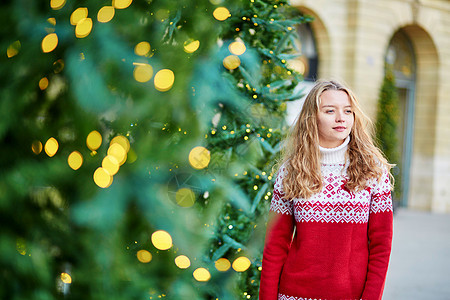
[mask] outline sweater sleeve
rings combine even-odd
[[[285,263],[292,240],[294,227],[293,202],[285,199],[282,187],[282,179],[285,171],[283,166],[278,173],[274,187],[273,196],[271,202],[269,220],[266,233],[265,248],[264,246],[263,256],[261,277],[259,295],[259,300],[277,300],[279,282],[284,263]]]
[[[393,215],[389,173],[386,170],[380,182],[375,182],[372,186],[372,194],[368,227],[369,252],[368,271],[364,290],[362,296],[362,300],[381,300],[382,296],[390,257],[393,232]]]

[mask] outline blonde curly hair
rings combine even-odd
[[[329,80],[319,80],[314,86],[307,96],[300,113],[295,123],[292,127],[285,141],[279,166],[284,165],[286,169],[286,173],[283,179],[283,189],[286,199],[301,198],[308,198],[322,189],[323,183],[321,172],[321,155],[319,149],[318,122],[317,118],[320,104],[320,97],[323,92],[329,90],[343,91],[348,95],[354,116],[354,124],[350,134],[350,140],[346,156],[349,162],[347,172],[348,180],[345,187],[351,191],[358,191],[364,189],[367,185],[369,180],[373,179],[380,180],[385,169],[389,172],[394,165],[389,164],[379,148],[374,145],[373,138],[373,126],[371,121],[362,111],[356,97],[350,89],[337,81]],[[391,175],[391,183],[393,179]]]

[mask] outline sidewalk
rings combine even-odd
[[[414,300],[418,299],[425,300],[429,299],[438,300],[450,300],[450,215],[436,214],[425,212],[398,209],[394,216],[394,234],[392,254],[385,289],[383,300]]]

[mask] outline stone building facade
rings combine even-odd
[[[376,113],[378,97],[385,71],[385,62],[390,61],[394,66],[399,94],[401,113],[400,135],[402,147],[402,175],[403,196],[401,202],[403,206],[436,212],[450,213],[450,1],[444,0],[291,0],[291,5],[297,8],[303,13],[313,16],[314,20],[309,26],[312,35],[317,78],[334,78],[345,81],[355,92],[365,111],[374,120]]]

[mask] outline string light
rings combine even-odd
[[[130,144],[129,140],[125,137],[121,135],[118,135],[112,139],[110,143],[110,146],[116,143],[122,146],[125,151],[128,152],[130,151]]]
[[[196,169],[203,169],[207,167],[210,161],[211,155],[209,150],[204,147],[200,146],[197,146],[190,151],[189,156],[189,162],[192,167]]]
[[[85,18],[81,20],[76,24],[75,33],[76,37],[79,38],[83,38],[87,37],[90,33],[92,29],[93,25],[92,19],[90,18]]]
[[[187,53],[192,53],[199,49],[200,43],[198,40],[191,41],[193,40],[189,40],[184,43],[184,51]]]
[[[186,269],[191,266],[190,259],[186,256],[184,255],[180,255],[175,258],[175,263],[178,268],[182,269]]]
[[[46,77],[42,77],[44,78],[40,79],[39,84],[39,88],[42,90],[44,90],[48,87],[49,83],[48,79]]]
[[[113,6],[117,9],[124,9],[130,6],[132,2],[132,0],[113,0]]]
[[[51,0],[50,3],[50,7],[54,10],[58,10],[65,6],[66,0]]]
[[[107,188],[112,184],[113,180],[113,178],[106,169],[105,169],[101,167],[97,168],[93,175],[94,181],[96,184],[98,186],[102,188]]]
[[[247,270],[250,266],[251,265],[251,261],[246,257],[243,256],[238,258],[233,262],[232,267],[236,272],[243,272]]]
[[[98,12],[97,16],[97,20],[102,23],[106,23],[110,21],[111,21],[115,14],[115,10],[113,6],[103,6]]]
[[[207,269],[203,268],[197,268],[193,273],[194,278],[198,281],[201,282],[205,282],[210,280],[211,276],[210,272]]]
[[[102,161],[102,166],[111,176],[115,175],[118,171],[120,166],[118,161],[116,157],[109,155],[107,155]]]
[[[225,258],[220,258],[215,262],[215,266],[218,271],[224,272],[229,270],[231,266],[231,264],[229,260]]]
[[[115,144],[111,144],[109,148],[108,147],[107,155],[114,157],[118,161],[119,165],[123,165],[125,162],[127,158],[127,153],[123,146],[118,143],[113,143]]]
[[[154,81],[155,88],[159,91],[163,92],[167,91],[171,89],[174,83],[174,76],[175,78],[173,71],[172,71],[168,69],[163,69],[159,71],[158,71],[155,76]]]
[[[73,151],[68,157],[68,163],[71,169],[72,168],[73,170],[77,170],[82,166],[83,162],[83,157],[80,152],[76,151]]]
[[[245,45],[241,42],[237,41],[232,43],[231,43],[228,48],[231,53],[235,55],[242,55],[244,52],[245,54],[246,49]]]
[[[215,18],[220,21],[223,21],[229,18],[231,15],[228,9],[224,7],[219,7],[215,9],[213,13],[214,18]]]
[[[57,10],[63,8],[66,3],[66,0],[50,0],[50,7],[55,10]]]
[[[101,134],[97,131],[91,131],[87,137],[86,142],[87,146],[91,151],[95,151],[96,150],[100,147],[102,142],[102,138]]]
[[[52,137],[46,141],[44,148],[46,153],[49,157],[53,157],[56,153],[58,151],[59,145],[56,139]]]
[[[72,283],[72,279],[70,275],[69,274],[64,272],[65,273],[61,273],[60,278],[62,282],[66,284],[70,284]]]
[[[44,53],[48,53],[52,51],[57,47],[58,43],[58,38],[56,34],[55,33],[51,33],[49,34],[42,39],[41,46],[42,50]]]
[[[134,63],[136,64],[135,68],[133,72],[133,75],[136,81],[143,83],[149,81],[153,75],[153,68],[150,66],[152,65],[141,63]]]
[[[139,250],[136,255],[138,260],[142,263],[149,263],[152,259],[152,255],[149,251],[145,250]]]
[[[235,69],[239,67],[241,62],[238,56],[234,55],[230,55],[226,57],[225,57],[223,61],[223,63],[224,67],[230,70],[231,70]]]
[[[80,7],[73,11],[70,17],[70,21],[71,25],[76,25],[82,20],[88,17],[88,9],[85,7]]]
[[[167,250],[171,248],[172,246],[172,238],[168,232],[161,230],[154,232],[151,237],[152,242],[155,247],[156,248],[160,250]]]
[[[145,56],[150,52],[151,48],[150,43],[149,43],[146,41],[142,41],[135,46],[134,50],[135,54],[139,55],[140,56]]]

